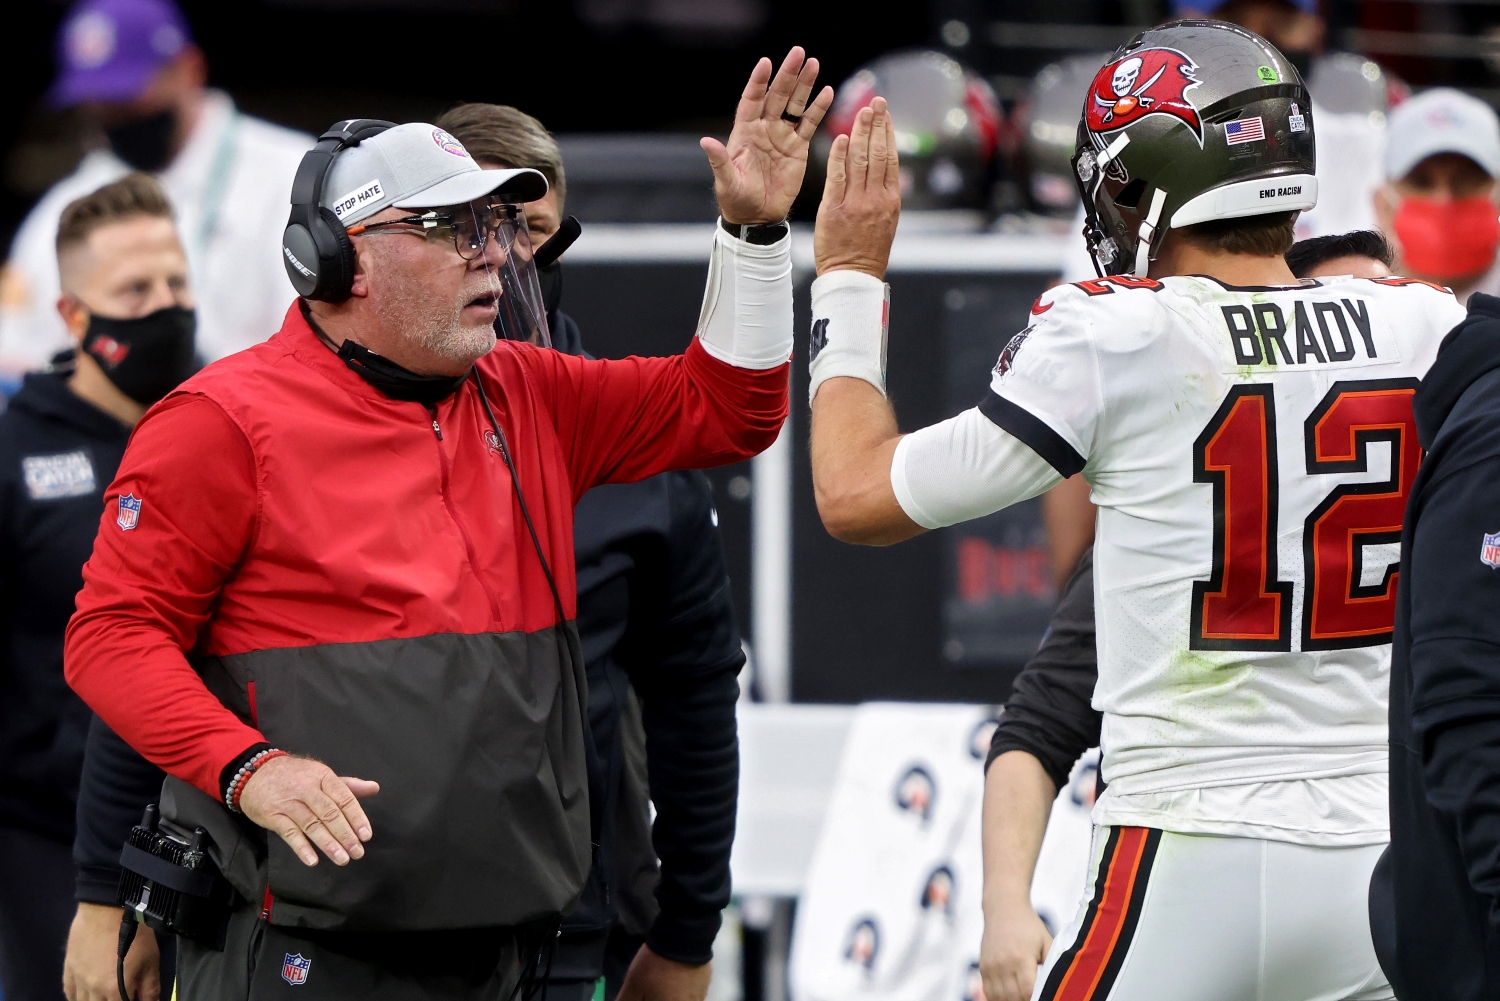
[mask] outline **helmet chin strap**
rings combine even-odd
[[[1158,187],[1153,192],[1151,205],[1146,218],[1140,227],[1138,233],[1138,243],[1133,274],[1138,277],[1147,277],[1150,264],[1150,251],[1164,205],[1167,192]]]

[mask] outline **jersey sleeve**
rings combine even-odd
[[[1082,471],[1092,452],[1104,404],[1103,389],[1095,343],[1093,299],[1076,286],[1062,286],[1046,293],[1032,308],[1032,323],[1006,343],[993,370],[990,391],[977,408],[995,425],[1031,447],[1064,478]],[[1108,296],[1111,303],[1124,299],[1128,294]]]
[[[250,746],[266,739],[217,701],[186,659],[210,618],[222,586],[248,548],[256,524],[258,505],[254,457],[246,437],[219,407],[204,397],[187,394],[171,398],[147,414],[132,435],[115,481],[105,493],[105,511],[65,640],[64,669],[69,684],[108,726],[149,761],[218,799],[221,769]],[[122,518],[121,497],[130,502]]]
[[[957,416],[905,436],[899,442],[892,462],[891,483],[898,502],[911,521],[930,530],[981,517],[1042,493],[1063,478],[1051,464],[1027,444],[996,425],[980,408],[973,408]]]
[[[1103,405],[1089,318],[1075,300],[1084,295],[1076,288],[1066,287],[1047,293],[1033,308],[1033,324],[1010,339],[997,361],[989,392],[977,406],[959,415],[904,437],[897,447],[891,470],[892,489],[905,513],[917,524],[932,530],[983,516],[1037,495],[1083,469],[1092,448]]]
[[[545,350],[526,350],[521,356],[539,380],[568,463],[576,500],[590,488],[605,483],[633,482],[665,471],[720,466],[754,456],[774,442],[788,411],[788,362],[768,368],[738,367],[715,358],[696,336],[684,354],[668,357],[597,360]]]

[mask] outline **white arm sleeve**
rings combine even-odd
[[[790,234],[772,245],[751,245],[725,231],[721,224],[716,224],[708,277],[697,334],[707,352],[720,361],[739,368],[763,370],[777,367],[789,361],[793,345],[792,272]]]
[[[975,407],[949,419],[902,437],[894,454],[890,477],[896,498],[906,515],[923,528],[935,529],[978,518],[1043,493],[1063,479],[1058,471],[1029,446],[995,424]]]

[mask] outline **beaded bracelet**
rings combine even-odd
[[[269,748],[259,752],[248,760],[240,767],[226,787],[224,799],[227,807],[234,813],[242,813],[239,804],[241,795],[245,786],[256,771],[267,762],[275,758],[288,755],[287,751],[274,748]]]

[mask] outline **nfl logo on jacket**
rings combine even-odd
[[[301,985],[306,982],[312,961],[298,953],[285,955],[281,976],[290,985]]]
[[[122,530],[128,531],[133,529],[137,526],[142,505],[142,499],[136,497],[132,494],[126,494],[119,497],[117,523]]]
[[[1483,538],[1480,558],[1483,563],[1492,568],[1500,567],[1500,532],[1492,534],[1485,534]]]

